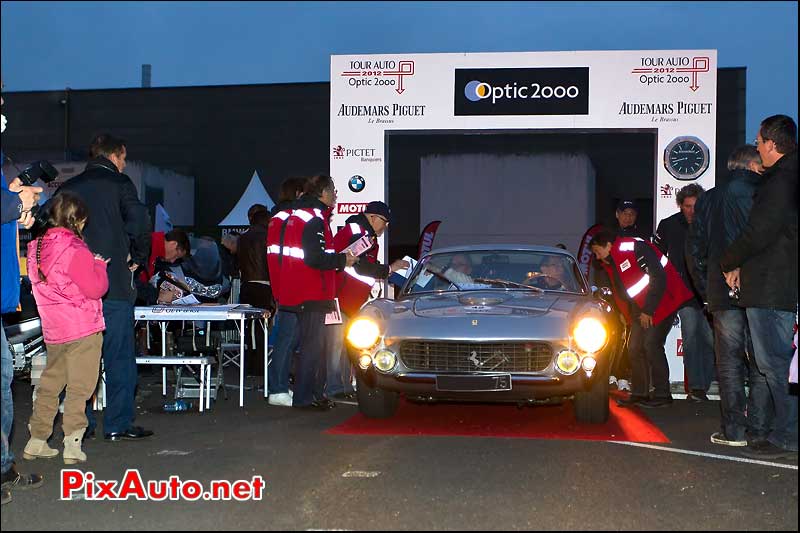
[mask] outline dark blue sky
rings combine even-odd
[[[798,8],[796,2],[307,2],[26,2],[2,1],[2,74],[7,91],[135,87],[140,85],[142,63],[153,64],[152,86],[212,85],[328,81],[330,54],[646,49],[717,49],[720,67],[747,67],[747,139],[754,138],[761,118],[781,112],[797,119],[798,57]]]

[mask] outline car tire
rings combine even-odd
[[[595,375],[592,385],[588,390],[577,392],[574,397],[574,408],[576,420],[581,423],[601,424],[607,422],[609,417],[609,383],[608,372]]]
[[[366,418],[382,419],[393,417],[398,407],[399,401],[399,393],[380,389],[370,385],[367,378],[363,373],[359,372],[356,377],[357,381],[356,392],[359,410]]]

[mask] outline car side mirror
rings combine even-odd
[[[607,287],[603,287],[599,288],[595,286],[592,286],[592,292],[594,297],[601,299],[605,301],[609,301],[613,299],[612,293],[611,289]]]

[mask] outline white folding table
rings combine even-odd
[[[139,306],[135,307],[134,314],[135,321],[158,322],[161,332],[162,355],[165,359],[163,364],[193,364],[187,361],[191,360],[195,363],[196,357],[189,357],[185,358],[170,356],[167,361],[166,344],[166,336],[167,322],[174,321],[201,321],[205,322],[235,320],[240,333],[239,346],[239,367],[240,375],[239,398],[240,408],[244,404],[243,399],[244,395],[245,325],[245,320],[261,321],[264,334],[264,397],[268,396],[268,327],[269,311],[244,304],[217,305],[213,304],[201,304],[197,305],[171,305]],[[166,366],[162,369],[163,393],[166,394]],[[179,359],[186,359],[187,363],[181,363]],[[155,364],[149,360],[147,364]],[[208,402],[208,394],[205,401]]]

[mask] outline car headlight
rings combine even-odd
[[[587,317],[580,320],[574,330],[573,335],[576,343],[580,349],[586,352],[593,353],[598,351],[604,347],[607,341],[608,337],[607,331],[601,322],[594,318]]]
[[[581,363],[578,354],[570,350],[562,350],[557,354],[556,363],[556,367],[562,374],[571,375],[575,373],[579,368]]]
[[[350,344],[357,349],[365,349],[370,348],[376,344],[380,336],[380,332],[377,324],[372,320],[368,318],[358,318],[352,322],[347,333],[347,339]]]
[[[386,349],[380,349],[373,357],[374,364],[377,369],[382,372],[390,372],[395,367],[397,359],[395,354],[391,351]]]
[[[358,361],[359,363],[359,367],[363,370],[367,370],[372,363],[372,359],[371,355],[367,352],[363,352],[360,356]]]

